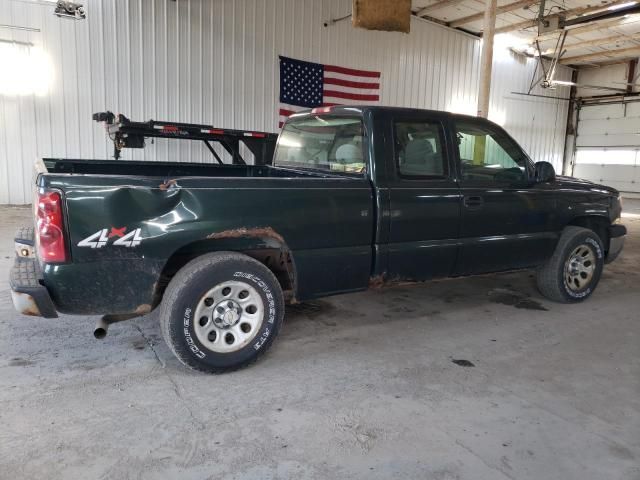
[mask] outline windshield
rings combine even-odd
[[[365,171],[363,126],[361,119],[357,117],[351,117],[323,115],[321,116],[305,116],[298,119],[291,119],[285,125],[279,137],[276,149],[274,162],[276,166],[317,169],[334,172],[361,173]]]

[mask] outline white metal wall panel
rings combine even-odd
[[[560,99],[569,97],[569,87],[559,87],[555,90],[546,90],[539,87],[534,88],[530,93],[546,97],[520,95],[528,92],[537,62],[533,59],[526,59],[501,46],[504,41],[499,35],[496,39],[497,47],[494,53],[490,110],[489,118],[503,125],[508,132],[517,140],[535,161],[547,161],[553,164],[556,171],[561,172],[564,150],[568,102]],[[571,69],[561,66],[556,73],[556,80],[571,81]]]
[[[151,118],[210,124],[231,128],[277,131],[278,55],[365,69],[376,69],[382,72],[381,103],[475,113],[477,96],[481,42],[476,38],[424,21],[413,19],[410,34],[371,32],[352,28],[348,20],[324,28],[323,22],[350,13],[351,0],[84,0],[88,20],[77,22],[59,19],[52,15],[53,5],[17,0],[0,0],[0,23],[41,29],[37,32],[0,29],[0,39],[28,41],[41,46],[51,58],[54,73],[49,95],[13,97],[0,94],[0,203],[29,203],[31,194],[31,165],[36,157],[109,158],[112,153],[104,131],[91,120],[91,113],[108,109],[138,120]],[[510,55],[495,57],[491,116],[505,126],[536,160],[549,160],[557,166],[561,160],[567,102],[512,95],[511,91],[526,91],[535,64]],[[211,156],[197,143],[160,140],[142,150],[126,150],[123,158],[209,162]],[[562,67],[559,78],[568,79],[568,70]],[[562,90],[545,94],[562,96]]]

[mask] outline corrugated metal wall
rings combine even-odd
[[[0,29],[0,39],[32,42],[50,55],[53,77],[49,94],[42,96],[0,96],[0,203],[29,203],[31,194],[31,165],[36,157],[108,158],[112,153],[104,131],[91,120],[91,113],[108,109],[138,120],[149,118],[211,124],[222,127],[277,131],[278,55],[365,69],[379,69],[382,73],[381,104],[475,112],[481,43],[476,38],[413,18],[411,34],[369,32],[352,28],[348,20],[324,27],[324,21],[350,14],[351,0],[84,0],[87,21],[62,20],[52,15],[53,5],[17,0],[0,0],[0,23],[35,28],[41,32]],[[495,85],[492,97],[492,117],[504,125],[537,160],[561,161],[566,113],[566,102],[513,96],[510,91],[526,91],[534,66],[508,54],[494,59]],[[169,160],[210,161],[210,155],[199,144],[161,140],[143,150],[127,151],[123,158]]]
[[[555,90],[543,89],[539,87],[534,88],[530,93],[547,97],[527,96],[517,94],[528,92],[536,65],[536,59],[527,59],[515,54],[501,44],[508,40],[497,37],[493,63],[490,111],[489,118],[501,124],[521,145],[535,161],[547,161],[553,164],[556,171],[561,172],[564,152],[566,125],[569,103],[557,98],[569,98],[570,87],[559,87]],[[556,73],[556,80],[571,81],[571,69],[564,67],[559,67]],[[541,74],[539,67],[535,78]]]

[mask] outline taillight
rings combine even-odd
[[[64,235],[64,230],[62,208],[62,200],[60,194],[56,192],[39,192],[37,197],[38,201],[36,212],[37,219],[36,226],[38,253],[41,260],[46,263],[58,263],[67,261],[67,252]]]

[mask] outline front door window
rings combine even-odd
[[[504,133],[472,121],[457,121],[456,126],[456,133],[461,165],[461,179],[463,184],[471,185],[475,184],[490,185],[500,185],[521,183],[527,180],[527,158],[519,147]]]

